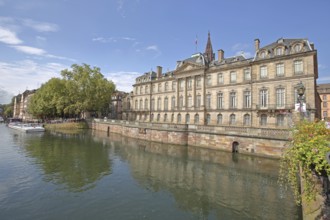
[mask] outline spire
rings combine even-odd
[[[205,51],[204,55],[206,55],[208,62],[210,62],[214,60],[215,58],[215,54],[213,52],[211,40],[210,36],[210,32],[208,32],[208,38]]]

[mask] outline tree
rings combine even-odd
[[[70,70],[66,69],[61,71],[62,79],[57,78],[53,78],[41,86],[41,88],[32,96],[28,111],[32,114],[41,118],[62,116],[74,116],[82,114],[86,112],[104,112],[108,107],[112,94],[115,90],[115,86],[113,82],[106,79],[100,72],[100,68],[94,67],[92,68],[86,64],[81,65],[74,64]]]
[[[303,121],[294,127],[292,134],[292,141],[290,141],[289,146],[285,151],[281,159],[280,174],[280,184],[289,184],[293,191],[297,204],[301,203],[302,199],[304,199],[308,202],[312,201],[318,193],[316,185],[317,185],[315,175],[330,176],[330,166],[326,159],[326,153],[330,150],[329,146],[330,140],[330,130],[326,128],[324,121],[314,122]],[[300,192],[300,180],[304,188],[302,195]]]

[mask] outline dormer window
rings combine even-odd
[[[266,59],[266,52],[264,51],[263,50],[260,54],[260,58],[264,59],[265,57]]]
[[[283,48],[279,47],[275,49],[275,52],[276,56],[283,55]]]
[[[297,44],[294,46],[294,50],[296,53],[301,51],[302,47],[301,44]]]

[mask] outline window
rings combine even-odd
[[[179,98],[179,109],[182,109],[183,105],[183,98],[182,94]]]
[[[297,44],[294,46],[294,50],[296,53],[301,51],[302,47],[301,48],[301,44]]]
[[[161,121],[160,120],[160,114],[157,114],[157,122]]]
[[[276,106],[279,107],[284,107],[285,105],[285,89],[283,88],[280,88],[276,89]]]
[[[171,117],[171,122],[174,122],[174,114],[172,114]]]
[[[194,122],[195,124],[199,124],[199,115],[197,114],[195,114],[194,118]]]
[[[164,117],[164,122],[168,121],[167,120],[167,114],[165,114]]]
[[[276,125],[279,126],[284,126],[284,115],[282,114],[278,114],[276,117]]]
[[[237,77],[236,72],[231,72],[230,75],[230,81],[231,83],[235,83],[237,79]]]
[[[201,105],[201,95],[198,94],[196,97],[196,106],[198,109]]]
[[[187,80],[187,88],[190,89],[192,88],[192,79],[190,76]]]
[[[178,114],[177,118],[177,122],[180,123],[181,123],[181,114]]]
[[[294,61],[294,73],[298,74],[303,72],[303,62],[300,60],[296,60],[298,61]]]
[[[323,100],[327,100],[327,95],[323,95]]]
[[[158,92],[161,92],[161,83],[159,83],[158,86]]]
[[[211,94],[207,94],[206,97],[206,108],[209,109],[211,108]]]
[[[188,114],[186,114],[186,124],[189,124],[190,122],[190,115]]]
[[[176,89],[176,82],[174,80],[172,83],[172,91],[175,91]]]
[[[143,94],[143,86],[141,86],[140,89],[140,94]]]
[[[201,78],[202,77],[198,76],[196,78],[196,87],[199,88],[201,87]]]
[[[150,119],[150,121],[153,121],[154,119],[154,114],[151,114]]]
[[[323,118],[327,118],[328,116],[327,115],[327,111],[323,111]]]
[[[143,100],[141,98],[139,108],[140,110],[143,109]]]
[[[192,97],[190,94],[188,97],[188,107],[191,108],[192,106]]]
[[[145,90],[146,95],[148,92],[148,85],[146,85]]]
[[[151,109],[152,111],[155,110],[155,101],[154,97],[151,101]]]
[[[217,124],[220,125],[222,124],[222,120],[223,118],[222,114],[218,114],[217,117]]]
[[[260,58],[264,59],[265,57],[266,59],[266,52],[264,51],[263,50],[260,54]]]
[[[171,99],[171,109],[173,110],[175,107],[175,101],[176,103],[174,95]]]
[[[206,124],[209,125],[211,121],[211,117],[210,114],[207,114],[206,119]]]
[[[267,66],[261,66],[260,69],[260,78],[267,78],[268,76]]]
[[[137,111],[138,107],[138,100],[135,100],[135,108]]]
[[[207,75],[206,80],[206,84],[207,86],[211,86],[211,82],[212,80],[211,75]]]
[[[327,102],[323,102],[323,107],[326,108],[327,108]]]
[[[249,114],[245,114],[243,118],[244,122],[243,120],[243,125],[247,126],[251,125],[251,116]]]
[[[243,96],[244,100],[242,101],[244,101],[243,106],[244,104],[244,108],[251,108],[251,91],[244,91],[244,98]]]
[[[168,110],[168,99],[169,98],[165,97],[164,102],[164,110]]]
[[[262,114],[260,117],[260,125],[262,126],[266,126],[267,124],[267,115],[266,114]]]
[[[157,110],[161,110],[161,98],[158,98],[157,103]]]
[[[223,84],[224,82],[223,73],[219,73],[218,76],[218,84]]]
[[[236,92],[230,92],[230,108],[236,108],[237,107]]]
[[[152,88],[152,92],[153,92],[157,91],[155,89],[155,85],[153,85]]]
[[[268,91],[267,89],[264,89],[260,90],[260,107],[264,108],[267,107],[268,103]]]
[[[145,105],[144,106],[147,111],[149,107],[148,104],[148,99],[145,99]]]
[[[217,109],[223,109],[223,101],[224,103],[223,97],[223,93],[218,93],[217,96]]]
[[[165,85],[165,91],[168,91],[169,87],[168,89],[168,82],[166,82]]]
[[[244,72],[244,80],[251,80],[251,73],[250,69],[245,69]]]
[[[179,89],[182,90],[184,89],[184,81],[185,80],[181,79],[179,81]]]
[[[282,63],[278,64],[276,64],[276,76],[284,76],[284,64]]]
[[[275,53],[277,56],[282,55],[283,55],[283,50],[280,46],[279,48],[276,48]]]
[[[229,123],[231,125],[235,125],[236,123],[236,115],[235,114],[231,114],[230,116]]]

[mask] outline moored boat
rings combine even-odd
[[[45,128],[41,126],[43,125],[38,124],[28,123],[9,123],[8,126],[10,128],[21,131],[28,133],[33,132],[44,132],[45,130]]]

